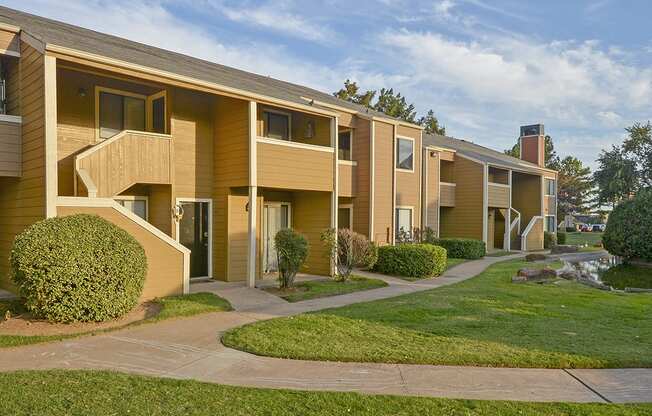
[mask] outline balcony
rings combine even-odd
[[[17,116],[0,115],[0,177],[20,177],[22,169],[22,140],[21,133],[22,129],[21,118]]]
[[[495,183],[489,182],[488,187],[488,206],[496,208],[510,208],[509,198],[510,200],[510,186],[506,184]]]
[[[356,195],[357,187],[356,183],[357,173],[357,164],[354,162],[340,160],[338,164],[338,176],[339,182],[338,191],[338,196],[345,197],[353,197]]]
[[[452,183],[444,182],[440,182],[440,207],[454,207],[455,205],[456,184]]]
[[[319,191],[331,192],[334,188],[333,184],[334,152],[332,147],[293,142],[262,137],[257,137],[257,174],[259,187],[282,189]]]
[[[171,135],[134,131],[123,131],[117,135],[94,146],[77,156],[75,162],[77,176],[81,179],[82,189],[78,189],[78,194],[91,197],[110,198],[139,183],[144,184],[171,184],[172,146]]]

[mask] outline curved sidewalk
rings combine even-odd
[[[455,283],[473,277],[494,263],[516,257],[487,258],[458,265],[439,278],[413,282],[382,276],[389,283],[388,287],[334,297],[318,299],[290,304],[262,291],[232,284],[208,283],[193,286],[194,291],[212,291],[230,300],[236,312],[216,313],[140,326],[105,334],[52,343],[0,350],[0,371],[27,369],[97,369],[122,371],[146,375],[198,380],[239,386],[309,390],[350,391],[373,394],[389,394],[470,399],[587,402],[652,402],[652,369],[574,370],[462,367],[450,366],[345,363],[290,360],[262,357],[224,347],[218,340],[222,331],[261,320],[417,292]]]

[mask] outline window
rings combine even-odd
[[[396,235],[398,236],[402,233],[407,233],[409,237],[411,235],[412,229],[412,208],[396,208]]]
[[[352,208],[349,206],[339,206],[338,209],[338,229],[351,229],[352,224],[351,223]]]
[[[116,202],[146,221],[148,220],[147,203],[147,198],[143,196],[126,196],[122,197],[116,197]]]
[[[552,179],[545,179],[545,195],[548,196],[555,196],[556,194],[556,181]]]
[[[290,114],[266,111],[263,113],[265,129],[264,133],[265,137],[283,140],[290,140]]]
[[[544,225],[544,231],[549,232],[553,232],[553,234],[556,230],[556,217],[554,216],[548,215],[550,216],[545,216]]]
[[[410,139],[402,138],[397,138],[396,164],[396,168],[406,170],[413,171],[414,155],[414,141]]]
[[[348,161],[352,160],[351,145],[352,130],[344,131],[339,132],[338,139],[338,160],[346,160]]]
[[[145,131],[146,112],[145,109],[145,97],[136,97],[117,94],[104,91],[100,91],[98,100],[99,126],[99,138],[104,139],[112,137],[120,132],[124,130],[130,130]]]
[[[151,101],[151,112],[152,110],[151,121],[152,125],[151,126],[152,132],[157,133],[166,134],[166,125],[165,96],[156,98]]]

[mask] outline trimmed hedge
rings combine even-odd
[[[645,261],[652,262],[652,190],[640,191],[633,199],[624,201],[617,205],[610,215],[602,240],[604,246],[611,254],[628,259],[639,259]]]
[[[446,250],[444,248],[429,244],[401,244],[394,246],[383,246],[378,248],[378,259],[374,267],[374,271],[390,275],[394,275],[415,278],[422,278],[442,275],[446,268],[447,258]]]
[[[567,244],[567,233],[559,232],[557,234],[557,242],[559,245],[563,245]]]
[[[484,257],[486,253],[486,246],[484,242],[480,240],[459,238],[434,238],[427,242],[427,243],[442,247],[446,249],[448,258],[455,258],[472,260]]]
[[[120,317],[136,307],[143,288],[147,267],[147,259],[143,248],[129,233],[96,215],[79,214],[70,216],[50,218],[33,224],[16,237],[11,254],[12,278],[24,300],[26,309],[36,317],[55,322],[104,321]]]
[[[548,232],[544,232],[544,247],[545,249],[549,249],[556,245],[557,245],[558,242],[556,233]]]

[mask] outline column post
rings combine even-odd
[[[509,206],[507,210],[505,219],[506,223],[506,234],[504,240],[504,250],[511,251],[511,222],[512,200],[512,170],[509,170],[508,173],[509,195],[509,202],[508,206]]]
[[[331,227],[337,235],[338,225],[338,205],[339,183],[339,175],[338,152],[339,145],[338,140],[338,117],[333,117],[331,120],[331,145],[333,149],[333,188],[331,200]],[[337,271],[336,268],[336,259],[331,256],[331,275],[335,275]]]
[[[258,209],[257,204],[257,141],[256,143],[257,133],[256,125],[257,117],[257,103],[254,101],[250,101],[248,106],[249,120],[249,175],[248,198],[248,239],[247,262],[247,272],[246,287],[254,288],[257,275],[256,259],[257,255],[257,213]]]
[[[57,208],[56,204],[58,192],[57,161],[57,86],[56,69],[57,61],[55,57],[48,55],[44,55],[44,87],[45,127],[44,131],[45,135],[45,198],[46,218],[56,217],[57,213]]]

